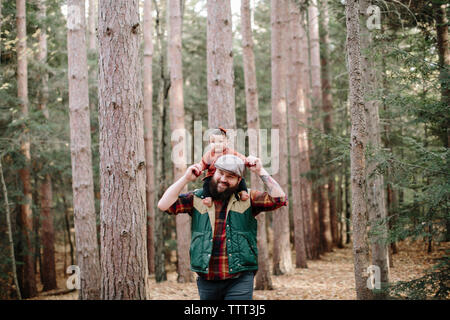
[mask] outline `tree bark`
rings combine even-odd
[[[69,208],[66,201],[64,194],[61,195],[63,201],[64,207],[64,218],[65,228],[67,233],[69,246],[70,253],[70,257],[71,265],[75,265],[74,249],[71,232],[70,222],[69,215]],[[64,274],[66,274],[66,269],[64,269]]]
[[[448,85],[448,81],[450,74],[449,70],[450,68],[450,54],[448,30],[447,8],[448,4],[443,4],[433,3],[433,9],[435,17],[437,41],[438,54],[439,58],[440,79],[441,85],[441,99],[442,103],[448,106],[450,103],[450,86]],[[448,121],[446,125],[447,130],[446,135],[443,139],[444,144],[448,149],[450,145],[450,121]],[[447,240],[450,240],[450,226],[447,222]]]
[[[367,285],[367,269],[369,265],[369,250],[367,236],[367,198],[365,186],[366,172],[365,168],[366,164],[365,155],[365,151],[367,138],[366,123],[364,112],[365,107],[364,100],[364,90],[362,78],[361,62],[360,41],[359,0],[346,0],[346,7],[347,49],[348,58],[350,115],[351,117],[351,148],[350,153],[351,175],[352,217],[353,231],[353,244],[354,266],[356,294],[358,300],[366,300],[372,298],[372,294]]]
[[[35,274],[34,260],[33,258],[34,252],[31,239],[33,227],[31,206],[32,202],[32,195],[30,171],[30,161],[31,163],[29,130],[24,121],[23,132],[20,141],[20,151],[24,158],[25,163],[23,168],[19,169],[19,175],[22,183],[23,197],[21,206],[20,220],[21,224],[24,247],[22,274],[22,294],[23,298],[28,298],[36,296],[37,292]],[[18,98],[21,109],[22,117],[27,120],[29,112],[28,92],[27,53],[26,14],[26,0],[16,0],[17,45],[17,82]]]
[[[286,82],[287,44],[286,33],[288,25],[287,20],[287,0],[271,0],[271,23],[272,31],[271,35],[272,87],[271,99],[272,109],[272,130],[278,130],[279,134],[279,154],[272,153],[272,162],[279,164],[278,171],[273,174],[275,180],[278,181],[283,190],[288,190],[288,166],[284,164],[288,162],[287,129]],[[292,263],[289,234],[289,210],[287,205],[278,209],[277,213],[273,217],[274,240],[273,257],[273,273],[276,275],[286,274],[292,272]]]
[[[208,102],[208,122],[209,128],[218,128],[219,126],[230,129],[236,129],[235,102],[232,41],[233,41],[232,26],[232,20],[230,0],[209,0],[207,3],[207,80]]]
[[[97,36],[96,29],[96,25],[95,25],[97,13],[97,5],[98,1],[96,0],[89,0],[88,23],[89,47],[88,45],[88,47],[90,51],[95,51],[96,49],[96,34]]]
[[[308,137],[309,136],[308,129],[311,108],[310,95],[310,87],[308,54],[309,48],[305,27],[305,11],[300,11],[300,21],[298,27],[299,37],[300,73],[302,80],[299,89],[304,92],[298,94],[302,97],[299,101],[299,137],[300,167],[301,201],[304,223],[307,257],[309,259],[315,259],[319,258],[319,254],[315,239],[315,230],[314,226],[319,222],[314,219],[312,196],[312,180],[304,175],[311,170],[309,142]]]
[[[372,258],[372,264],[380,267],[380,277],[382,288],[388,284],[389,274],[388,249],[387,240],[388,235],[387,222],[387,212],[384,185],[384,177],[376,172],[378,163],[374,160],[369,158],[367,162],[366,174],[368,214],[371,229],[377,233],[370,237]],[[372,49],[372,32],[366,28],[366,23],[361,23],[361,45],[362,57],[361,61],[362,83],[365,94],[365,112],[368,143],[373,151],[376,152],[381,149],[381,141],[379,111],[380,101],[372,96],[376,94],[375,90],[379,87],[376,73],[377,67],[370,53]],[[362,21],[366,21],[366,12],[370,2],[366,0],[360,0],[360,16]],[[377,298],[383,298],[383,296],[377,294]]]
[[[148,299],[147,237],[146,230],[146,181],[142,87],[139,68],[139,44],[140,40],[139,9],[139,1],[101,1],[99,7],[98,31],[99,35],[99,102],[101,203],[100,207],[101,225],[101,268],[102,272],[101,291],[101,298],[106,300],[111,299]]]
[[[54,232],[54,221],[52,209],[52,204],[53,200],[52,193],[52,181],[51,176],[48,172],[45,176],[44,181],[40,190],[40,198],[42,221],[42,230],[43,260],[41,271],[42,275],[43,291],[53,290],[57,288],[56,277],[55,254],[54,241],[55,237]],[[39,62],[44,65],[47,63],[47,38],[45,21],[46,15],[46,5],[44,1],[40,0],[39,3],[39,18],[43,26],[40,30],[39,37]],[[48,96],[48,72],[41,73],[41,94],[39,104],[39,108],[43,113],[47,121],[49,120],[49,114],[47,106]]]
[[[290,22],[287,34],[287,39],[289,44],[288,53],[288,64],[289,66],[287,74],[287,100],[289,132],[290,167],[291,185],[292,195],[291,199],[294,225],[294,240],[296,256],[296,268],[307,268],[304,226],[304,221],[302,208],[301,193],[302,193],[300,179],[300,150],[299,121],[299,111],[300,103],[303,99],[303,93],[301,82],[301,64],[299,36],[300,12],[297,6],[293,3],[288,1]]]
[[[179,154],[172,154],[176,161],[172,161],[174,168],[174,180],[178,180],[186,171],[186,134],[184,119],[185,115],[184,106],[183,83],[182,62],[182,23],[181,0],[168,0],[169,32],[168,57],[168,63],[170,78],[169,100],[171,133],[177,135],[171,139],[173,148],[177,145],[181,145],[182,149]],[[190,230],[191,219],[189,215],[183,214],[176,216],[177,254],[177,267],[178,277],[177,281],[181,283],[190,282],[194,279],[190,269],[190,263],[189,248],[191,235]],[[187,192],[187,185],[183,191]]]
[[[161,20],[161,10],[154,1],[153,3],[156,11],[155,27],[157,35],[157,41],[159,56],[159,85],[157,97],[157,108],[158,112],[157,131],[156,141],[161,142],[156,148],[156,183],[158,192],[157,196],[159,199],[166,188],[166,173],[164,159],[164,152],[166,149],[166,145],[164,137],[166,118],[166,104],[170,82],[169,77],[166,73],[166,51],[163,36],[165,32],[164,25]],[[155,278],[156,282],[161,282],[167,280],[167,276],[165,266],[164,224],[166,216],[164,212],[157,210],[155,216],[154,230],[155,234]]]
[[[90,127],[88,79],[85,31],[85,1],[77,0],[69,0],[68,5],[68,19],[67,23],[68,31],[67,43],[68,47],[69,107],[72,171],[73,205],[74,213],[75,238],[77,257],[77,263],[81,272],[80,276],[81,284],[79,299],[100,299],[100,276],[99,253],[98,249],[92,163]]]
[[[144,7],[143,31],[144,39],[143,78],[144,126],[145,130],[144,135],[146,166],[146,190],[147,212],[147,257],[149,274],[155,273],[155,265],[154,261],[155,257],[154,227],[155,219],[155,190],[153,144],[153,118],[152,114],[153,106],[153,87],[152,74],[153,52],[153,30],[152,7],[152,0],[144,0]]]
[[[249,0],[241,0],[241,28],[242,36],[243,58],[246,105],[247,117],[247,122],[249,134],[254,133],[255,140],[249,139],[249,155],[260,156],[261,144],[259,133],[260,125],[258,99],[258,93],[256,75],[253,38],[251,24],[251,9]],[[257,217],[258,225],[257,235],[258,257],[258,271],[255,277],[255,290],[273,290],[269,261],[269,254],[267,244],[267,239],[265,217],[265,213],[261,212]],[[260,178],[252,174],[251,177],[251,188],[257,190],[263,190],[264,187]]]
[[[331,76],[329,64],[329,39],[328,26],[329,22],[328,5],[328,0],[321,0],[321,13],[322,17],[319,21],[320,27],[320,42],[322,45],[321,60],[320,58],[321,68],[322,109],[324,115],[323,121],[324,129],[324,133],[328,135],[332,135],[333,123],[332,113],[333,111],[333,103],[331,89]],[[329,210],[330,228],[333,246],[338,244],[338,228],[336,208],[335,183],[334,167],[330,164],[324,167],[328,168],[328,192]],[[329,149],[326,149],[325,158],[327,161],[331,160],[331,154]]]
[[[322,122],[320,112],[322,108],[322,92],[321,77],[319,33],[319,10],[317,4],[317,0],[311,0],[308,9],[309,30],[310,48],[311,74],[312,94],[313,121],[315,129],[321,132],[325,130]],[[328,183],[319,182],[317,187],[318,205],[318,210],[320,222],[320,247],[322,252],[328,252],[332,251],[332,240],[330,220],[330,206],[328,198]],[[326,177],[328,173],[324,164],[322,152],[316,145],[314,152],[319,173],[321,177]]]

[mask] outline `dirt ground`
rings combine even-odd
[[[355,290],[352,252],[351,247],[348,246],[342,249],[337,249],[322,256],[320,260],[308,261],[308,269],[296,269],[290,274],[278,276],[272,276],[274,290],[254,290],[254,300],[351,300],[356,298]],[[433,253],[427,255],[425,244],[421,242],[408,242],[399,243],[399,253],[393,256],[393,266],[390,270],[390,281],[392,282],[416,279],[424,275],[426,270],[434,264],[434,259],[441,257],[450,247],[449,243],[436,246]],[[150,276],[150,300],[199,300],[197,288],[195,283],[176,283],[177,274],[173,269],[167,272],[168,280],[160,283],[156,283],[154,277]],[[66,294],[50,295],[43,293],[33,299],[70,300],[78,299],[78,292],[74,291]],[[58,284],[59,288],[65,289],[68,275],[64,275],[64,261],[58,261],[58,276]]]

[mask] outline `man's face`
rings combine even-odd
[[[238,186],[242,178],[229,172],[217,168],[211,180],[210,185],[210,191],[212,195],[215,199],[219,198],[224,200],[229,198],[238,188]]]
[[[211,150],[215,150],[213,151],[217,154],[221,154],[226,147],[227,141],[227,140],[226,136],[222,135],[212,135],[210,138]]]

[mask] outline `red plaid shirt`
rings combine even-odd
[[[208,274],[198,274],[207,280],[223,280],[238,277],[240,274],[231,274],[228,272],[229,268],[228,263],[228,257],[226,249],[226,232],[225,225],[227,202],[214,201],[215,207],[215,229],[213,237],[213,248],[209,265]],[[253,215],[255,216],[263,211],[271,211],[279,208],[287,204],[287,197],[272,197],[266,192],[251,190],[250,193],[251,206]],[[170,214],[174,214],[185,213],[192,214],[194,196],[192,191],[184,194],[179,195],[178,199],[166,212]]]

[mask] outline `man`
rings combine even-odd
[[[258,175],[262,180],[268,192],[250,190],[250,198],[241,202],[236,194],[246,166],[243,160],[234,155],[224,155],[217,159],[215,164],[216,170],[209,184],[209,190],[213,200],[213,204],[210,208],[203,203],[203,188],[183,194],[179,194],[188,182],[195,181],[201,172],[200,164],[195,164],[189,167],[181,178],[168,188],[158,203],[158,208],[170,214],[188,213],[192,217],[191,228],[191,244],[190,248],[191,270],[198,273],[197,285],[201,300],[252,300],[254,275],[258,269],[257,244],[256,240],[257,228],[256,215],[263,211],[271,211],[287,204],[287,199],[285,194],[279,185],[267,172],[262,166],[260,159],[252,156],[247,157],[247,164],[251,172]]]

